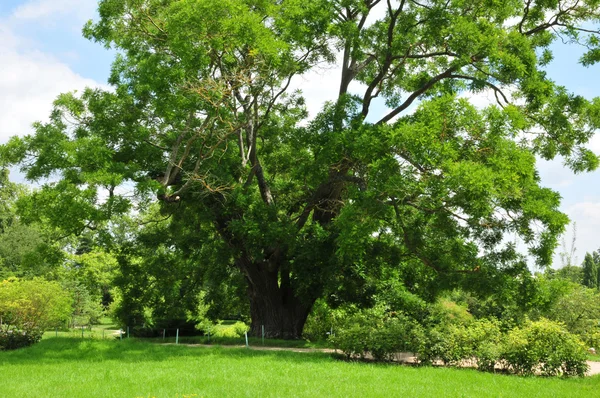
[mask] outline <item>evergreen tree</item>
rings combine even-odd
[[[598,264],[594,260],[593,256],[589,253],[586,253],[585,258],[583,264],[583,285],[584,285],[590,288],[594,288],[598,287]]]

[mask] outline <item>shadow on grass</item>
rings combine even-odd
[[[92,362],[115,361],[131,363],[140,362],[156,362],[172,360],[179,357],[201,357],[214,356],[225,357],[231,360],[264,357],[282,361],[299,363],[332,361],[331,355],[322,353],[301,353],[281,351],[262,351],[243,348],[201,347],[190,347],[182,345],[164,345],[136,339],[110,340],[77,339],[66,337],[56,337],[43,340],[37,344],[27,348],[11,351],[0,351],[0,365],[37,364],[55,364],[63,362]]]

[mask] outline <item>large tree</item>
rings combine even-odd
[[[18,163],[31,181],[59,175],[59,181],[45,184],[22,208],[26,216],[42,215],[70,233],[103,226],[114,216],[157,199],[176,230],[204,237],[197,246],[216,245],[228,252],[220,266],[236,266],[246,278],[254,334],[264,325],[267,336],[298,337],[315,300],[325,295],[332,300],[368,300],[374,293],[371,281],[392,276],[400,278],[407,290],[426,295],[461,281],[471,284],[522,268],[522,258],[506,238],[518,233],[540,265],[548,264],[568,218],[558,211],[560,195],[540,186],[535,166],[536,155],[547,160],[560,156],[576,172],[594,170],[599,158],[584,146],[600,124],[600,100],[589,101],[550,81],[543,69],[552,59],[551,44],[558,40],[585,47],[584,67],[600,60],[598,0],[539,1],[415,0],[100,0],[100,21],[88,23],[83,32],[88,38],[117,49],[108,91],[89,89],[80,94],[63,94],[56,100],[50,123],[37,123],[35,135],[12,139],[0,152],[7,163]],[[327,63],[340,66],[338,97],[307,124],[302,94],[289,89],[291,80]],[[481,110],[470,104],[471,94],[490,93],[498,102]]]

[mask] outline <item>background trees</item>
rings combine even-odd
[[[119,260],[133,284],[123,282],[125,297],[140,297],[138,282],[167,279],[164,269],[188,270],[167,294],[176,300],[191,300],[200,273],[217,286],[243,276],[255,335],[264,324],[269,337],[298,337],[315,300],[326,297],[331,303],[355,302],[368,306],[390,284],[430,301],[440,292],[459,286],[480,289],[506,277],[523,274],[524,258],[504,237],[519,234],[540,267],[548,264],[568,218],[558,211],[559,195],[539,185],[534,157],[549,159],[559,156],[576,172],[596,169],[599,159],[584,145],[600,124],[600,101],[587,101],[548,79],[542,67],[553,57],[548,46],[557,38],[585,45],[589,49],[580,62],[588,67],[599,59],[598,31],[588,28],[599,17],[596,1],[511,2],[338,0],[303,1],[237,0],[215,1],[100,0],[100,21],[88,24],[83,33],[89,38],[120,50],[109,79],[114,91],[86,90],[82,95],[64,94],[57,99],[50,123],[36,125],[35,135],[12,139],[0,152],[5,163],[20,164],[30,180],[42,180],[55,173],[60,181],[48,183],[22,204],[23,214],[33,220],[40,218],[70,234],[110,228],[115,217],[133,210],[144,211],[155,197],[161,207],[155,214],[167,224],[147,241],[146,229],[121,249]],[[308,124],[301,93],[289,92],[290,80],[324,63],[341,65],[339,96]],[[468,95],[486,91],[494,94],[498,103],[481,110],[469,104]],[[383,113],[375,107],[379,98],[386,104]]]

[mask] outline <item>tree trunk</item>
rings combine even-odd
[[[261,263],[257,264],[246,264],[242,268],[248,282],[248,294],[250,302],[251,322],[250,334],[257,337],[262,337],[263,327],[266,338],[295,339],[301,338],[304,325],[315,301],[314,299],[300,300],[295,294],[289,283],[289,278],[280,266],[274,267],[268,263]]]

